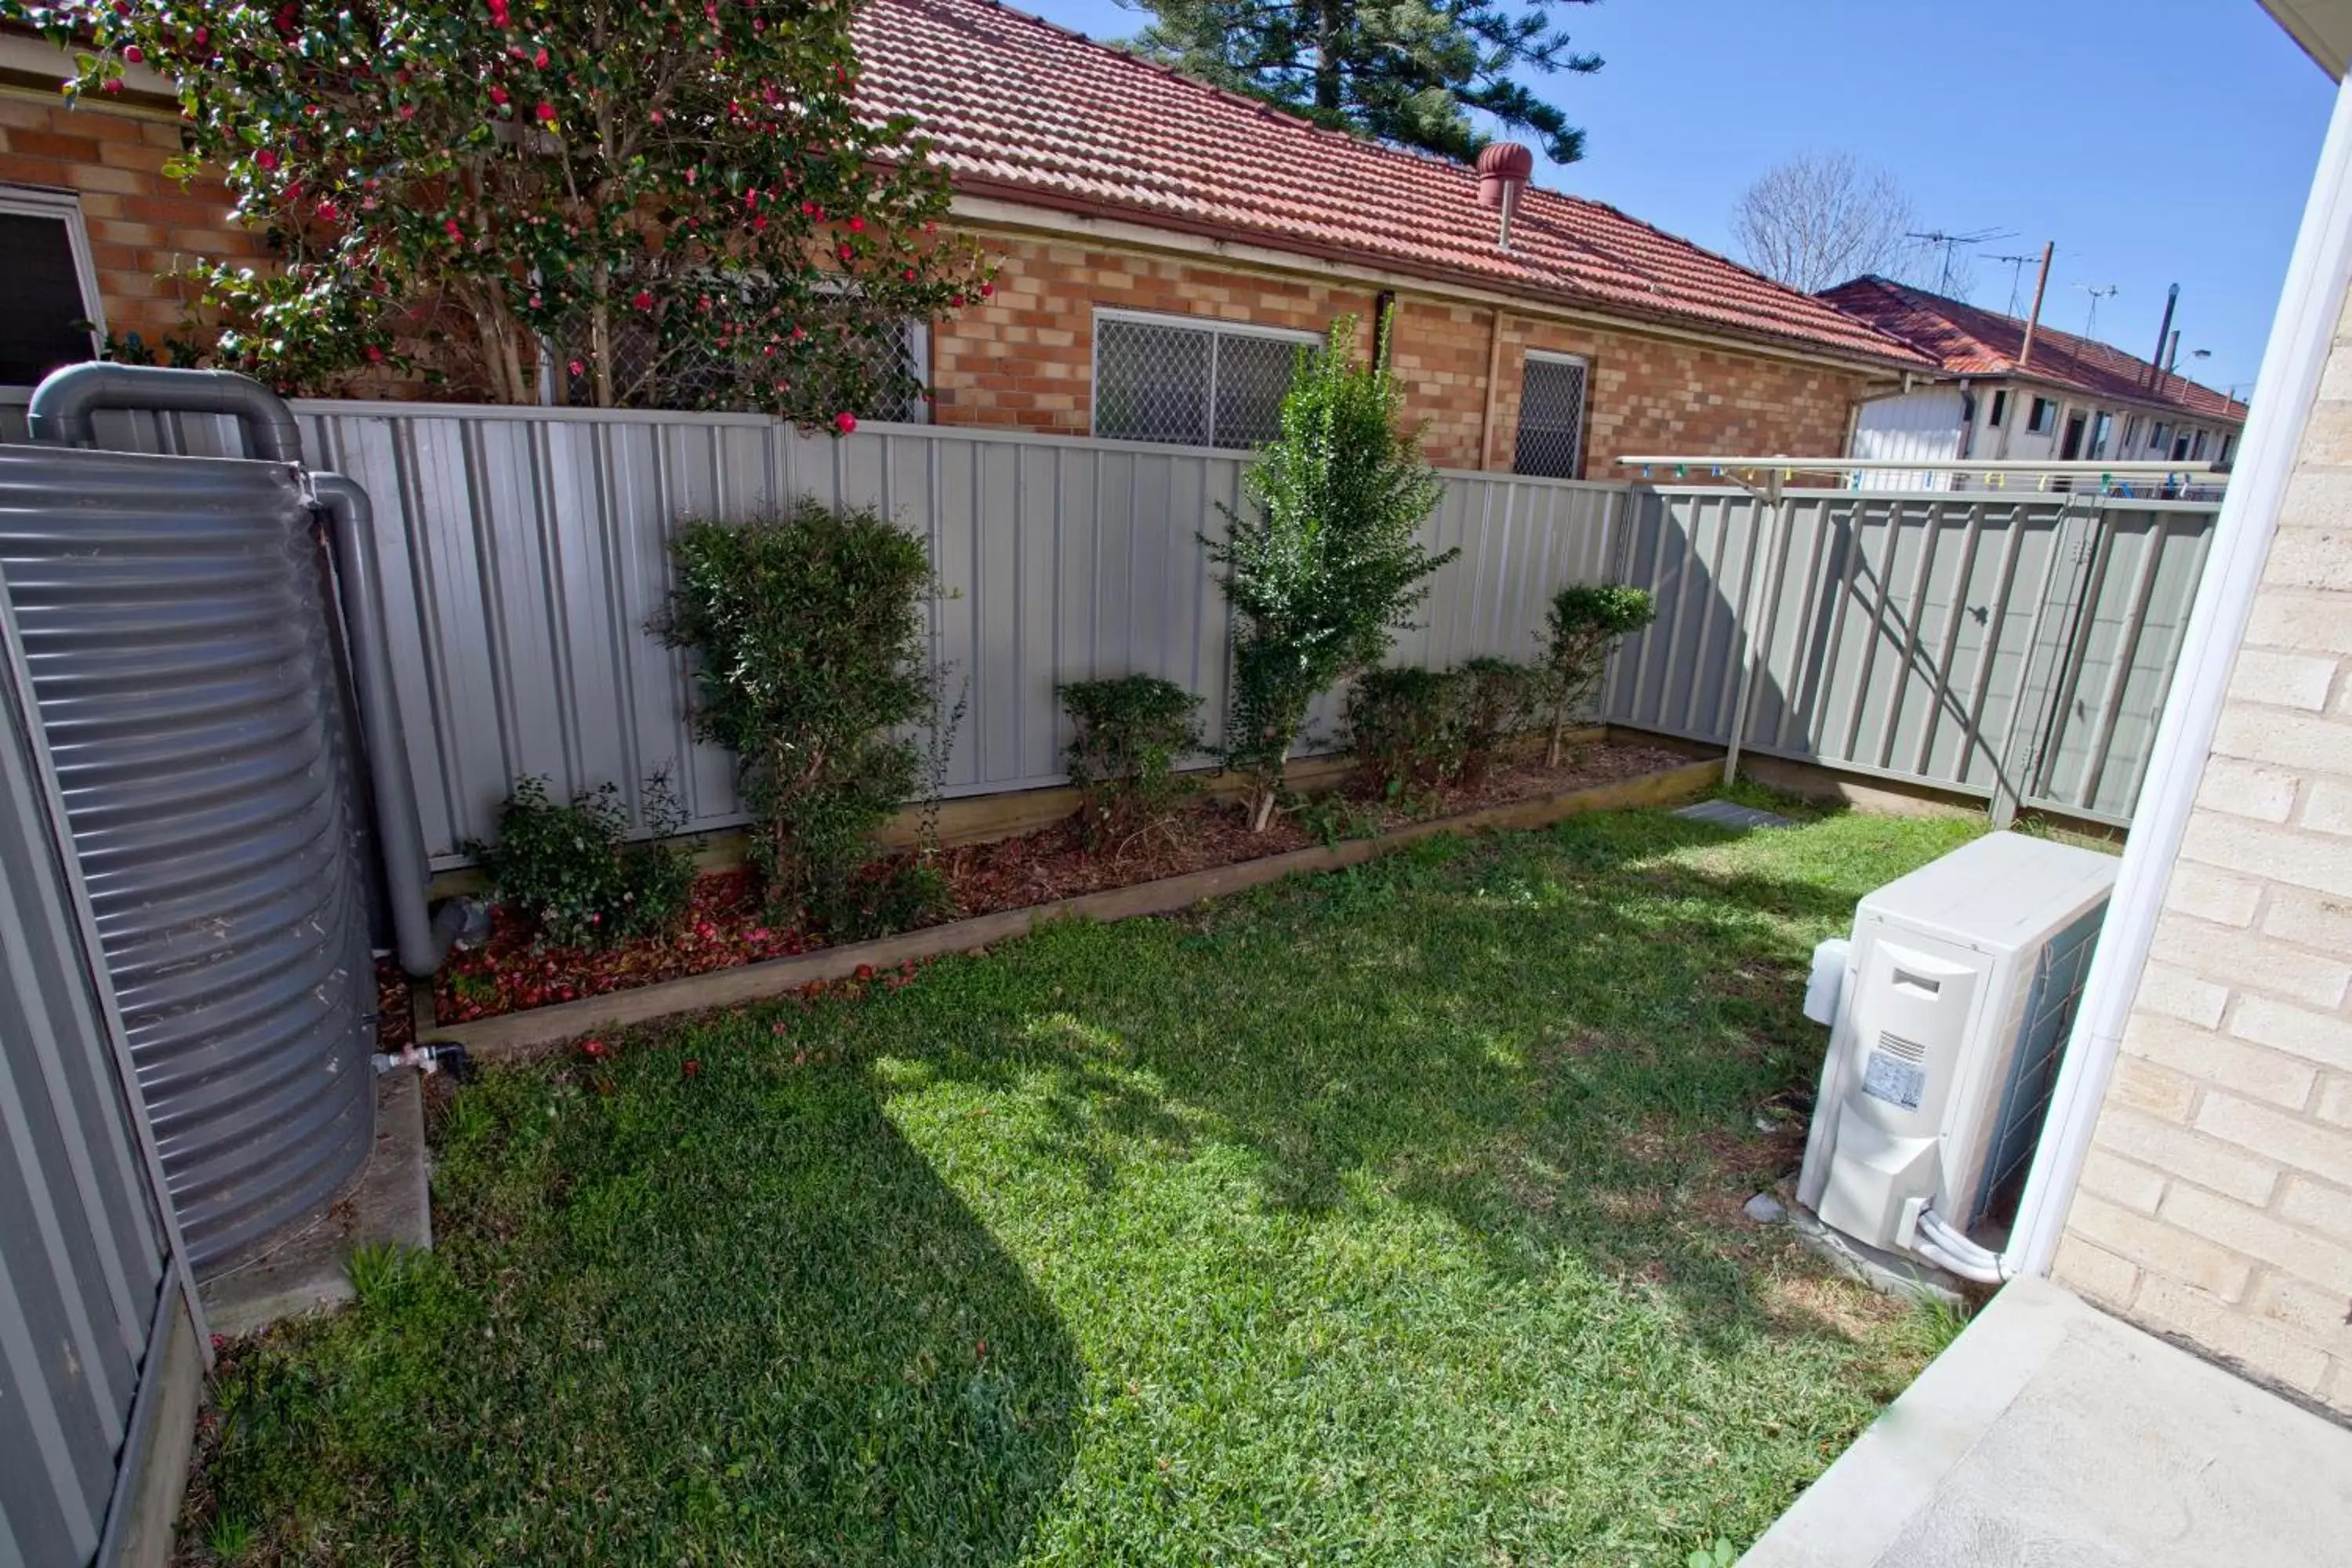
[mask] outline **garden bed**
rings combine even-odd
[[[997,841],[942,851],[952,908],[923,929],[878,941],[830,946],[820,934],[768,921],[747,873],[720,871],[698,881],[691,912],[675,936],[596,950],[537,946],[528,927],[501,911],[485,948],[457,957],[436,980],[433,997],[437,1034],[479,1049],[511,1049],[566,1038],[603,1024],[740,1002],[867,967],[879,970],[1025,931],[1040,912],[1114,916],[1160,911],[1285,874],[1355,863],[1388,846],[1451,827],[1516,826],[1609,805],[1645,803],[1704,787],[1712,766],[1662,745],[1628,744],[1585,747],[1555,769],[1532,760],[1504,762],[1476,788],[1454,788],[1413,813],[1343,790],[1318,813],[1326,827],[1343,827],[1349,836],[1320,847],[1298,822],[1286,816],[1263,834],[1248,833],[1234,805],[1198,800],[1159,826],[1104,851],[1087,849],[1071,821]]]

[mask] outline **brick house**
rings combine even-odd
[[[1392,361],[1438,464],[1605,479],[1618,453],[1667,449],[1841,451],[1858,406],[1931,363],[1877,330],[1604,205],[1530,186],[1517,199],[1507,245],[1470,168],[1318,129],[984,0],[873,0],[857,21],[866,94],[878,110],[915,116],[956,181],[956,218],[1002,261],[995,297],[911,333],[940,422],[1218,446],[1244,446],[1267,435],[1295,344],[1318,339],[1341,313],[1366,322],[1391,309]],[[261,258],[259,238],[231,225],[216,182],[183,192],[160,168],[179,145],[167,82],[150,77],[107,103],[67,108],[55,91],[67,63],[36,38],[0,37],[0,215],[14,215],[13,250],[46,267],[47,292],[20,300],[0,333],[67,335],[77,266],[88,318],[153,342],[178,321],[174,286],[155,277],[193,255]]]

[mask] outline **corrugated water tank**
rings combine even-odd
[[[366,1157],[373,1135],[370,1051],[375,1004],[352,759],[313,512],[300,471],[289,463],[148,456],[17,445],[0,447],[0,576],[24,645],[32,688],[172,1197],[197,1270],[215,1273],[283,1224],[322,1205]]]

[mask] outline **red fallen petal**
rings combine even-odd
[[[869,963],[861,963],[856,967],[854,973],[855,978],[861,981],[870,980],[874,977],[875,972],[874,967]]]

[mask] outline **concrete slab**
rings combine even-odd
[[[234,1337],[257,1331],[282,1319],[341,1304],[353,1297],[346,1263],[357,1247],[377,1243],[427,1249],[431,1244],[428,1169],[424,1131],[420,1079],[412,1071],[398,1071],[378,1078],[374,1149],[356,1177],[306,1225],[292,1229],[268,1251],[198,1285],[209,1326],[214,1333]]]
[[[2342,1560],[2352,1531],[2352,1432],[2091,1308],[2046,1280],[2019,1279],[2005,1287],[1961,1335],[1741,1560],[1744,1568],[2292,1568]]]
[[[1791,819],[1757,808],[1742,805],[1725,799],[1713,799],[1678,809],[1672,815],[1742,831],[1768,827],[1783,827],[1792,826]]]

